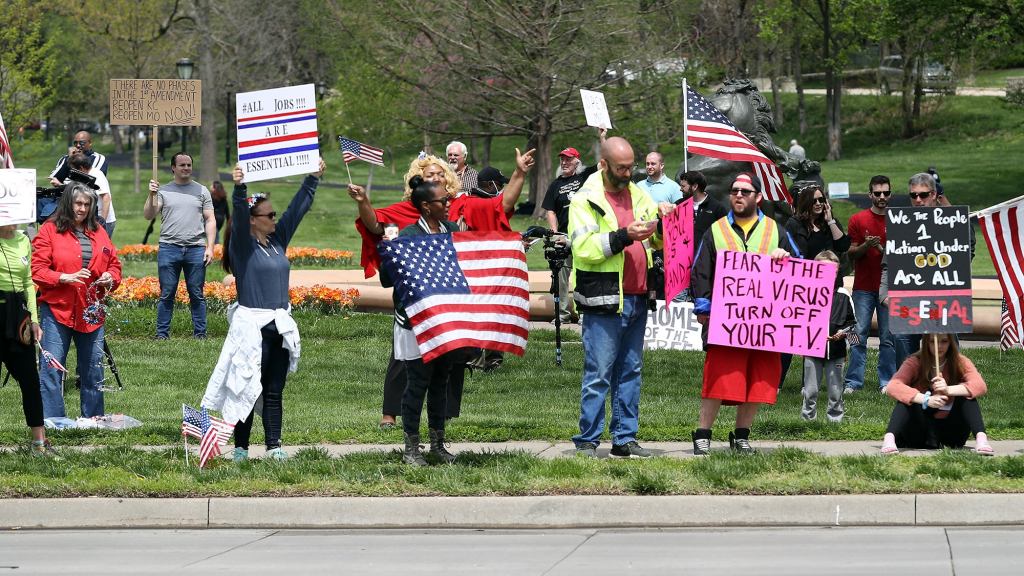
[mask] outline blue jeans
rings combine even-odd
[[[102,354],[103,326],[91,333],[78,332],[56,320],[48,304],[40,303],[39,308],[40,323],[43,333],[41,344],[42,348],[54,355],[61,364],[66,366],[68,352],[72,341],[74,341],[78,357],[77,362],[77,373],[80,379],[81,415],[85,418],[104,415],[104,400],[101,388],[103,377]],[[40,369],[39,374],[44,418],[66,417],[62,386],[63,374],[40,359]]]
[[[919,351],[922,345],[922,334],[899,334],[894,336],[896,352],[897,366],[901,366],[904,361],[911,355]]]
[[[887,307],[879,305],[879,292],[854,290],[852,295],[857,323],[856,330],[861,343],[851,346],[848,367],[845,378],[845,387],[857,390],[863,389],[866,360],[867,341],[873,314],[877,316],[879,343],[879,358],[877,370],[880,388],[886,386],[898,367],[897,353],[893,336],[889,331],[888,312]]]
[[[613,445],[623,445],[635,440],[637,435],[644,334],[648,312],[646,296],[625,295],[622,314],[583,313],[582,322],[584,357],[579,427],[581,432],[572,438],[577,447],[587,442],[599,445],[604,426],[606,395],[611,391],[612,414],[610,427]]]
[[[160,287],[160,296],[157,307],[157,324],[156,337],[165,339],[169,334],[177,288],[182,270],[184,270],[185,282],[189,297],[193,326],[193,335],[202,337],[206,335],[206,320],[207,308],[203,290],[205,281],[204,246],[183,246],[160,243],[158,254],[158,275]]]

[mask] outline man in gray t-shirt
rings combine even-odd
[[[161,224],[158,257],[158,275],[161,291],[157,309],[156,339],[168,339],[176,291],[183,270],[189,297],[195,338],[206,338],[206,302],[203,293],[206,267],[213,261],[213,248],[216,238],[216,223],[211,195],[206,187],[192,180],[192,157],[180,151],[172,158],[171,167],[174,181],[161,187],[155,179],[150,181],[150,191],[144,206],[144,217],[150,221],[160,212]]]

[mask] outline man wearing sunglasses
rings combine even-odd
[[[877,317],[879,341],[879,360],[877,370],[880,389],[886,386],[897,368],[894,341],[888,326],[888,313],[880,300],[881,266],[886,234],[886,213],[892,192],[890,179],[882,174],[871,177],[869,184],[869,198],[872,205],[850,217],[848,229],[851,244],[848,254],[854,265],[853,303],[857,321],[857,343],[851,346],[850,358],[845,378],[845,393],[851,393],[863,389],[866,364],[866,344],[873,314]]]
[[[91,162],[92,170],[97,170],[102,172],[105,177],[107,174],[108,168],[105,156],[92,150],[92,141],[90,133],[86,131],[79,131],[74,136],[73,143],[73,147],[81,151]],[[59,186],[65,182],[69,176],[70,172],[70,166],[68,162],[68,155],[64,155],[57,163],[55,168],[50,175],[50,181],[53,186]]]
[[[730,187],[729,203],[732,211],[712,224],[702,238],[694,262],[691,282],[695,301],[694,311],[703,328],[702,333],[706,351],[698,428],[693,433],[694,455],[706,455],[710,452],[713,425],[722,404],[737,406],[736,427],[729,435],[730,448],[739,453],[748,454],[755,452],[749,442],[750,428],[761,404],[775,404],[781,372],[780,353],[708,344],[707,340],[716,262],[719,253],[726,250],[765,254],[776,260],[800,254],[789,234],[757,208],[762,196],[762,184],[754,174],[740,173]]]

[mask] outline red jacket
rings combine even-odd
[[[110,273],[114,281],[111,291],[119,286],[121,279],[121,264],[116,254],[116,250],[103,228],[91,231],[86,228],[85,233],[92,243],[93,257],[87,266],[83,266],[80,243],[72,230],[59,234],[53,221],[47,221],[40,227],[39,232],[33,241],[32,266],[32,278],[38,289],[37,300],[48,304],[56,320],[78,332],[88,333],[97,330],[100,326],[86,323],[83,316],[86,305],[87,287],[105,272]],[[60,274],[78,272],[84,267],[90,271],[92,276],[83,284],[60,284]]]

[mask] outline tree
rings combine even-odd
[[[67,66],[60,59],[56,37],[47,34],[44,26],[45,4],[34,0],[6,0],[0,14],[0,109],[3,113],[5,123],[13,133],[28,122],[42,117],[56,99],[58,82]]]

